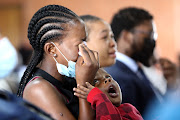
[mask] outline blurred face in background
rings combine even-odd
[[[98,21],[90,22],[85,23],[89,28],[90,29],[88,33],[87,44],[87,45],[90,49],[98,52],[100,64],[100,67],[105,67],[110,66],[114,64],[115,64],[115,60],[116,56],[115,54],[116,50],[116,44],[115,42],[113,33],[109,24],[106,22],[102,20],[96,20]]]
[[[155,29],[153,25],[153,21],[149,20],[148,20],[146,21],[145,21],[141,24],[137,26],[133,29],[132,29],[131,33],[133,34],[133,41],[131,45],[132,50],[133,52],[131,53],[133,53],[131,57],[136,61],[140,62],[146,66],[150,66],[150,65],[149,61],[153,54],[153,53],[155,46],[155,42],[156,38],[155,36],[156,32],[155,34]]]

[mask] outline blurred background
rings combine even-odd
[[[179,31],[180,25],[180,17],[179,13],[180,9],[180,0],[0,0],[0,32],[4,35],[8,37],[17,50],[24,49],[31,50],[31,47],[27,38],[27,30],[28,24],[32,16],[37,10],[43,6],[50,4],[57,4],[62,5],[70,9],[79,15],[88,14],[95,15],[102,18],[110,23],[113,14],[117,12],[121,8],[129,6],[135,6],[143,8],[149,11],[154,17],[155,22],[157,26],[158,37],[157,42],[157,50],[160,57],[165,57],[171,60],[176,63],[178,63],[178,58],[180,51],[180,40],[179,42],[180,35]]]

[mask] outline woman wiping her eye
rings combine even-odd
[[[99,67],[98,59],[96,57],[95,53],[90,50],[86,45],[82,44],[83,40],[86,39],[86,35],[85,28],[83,21],[72,11],[65,7],[58,5],[48,5],[43,7],[36,12],[32,18],[29,24],[28,31],[28,37],[31,44],[34,50],[31,60],[22,78],[19,86],[18,95],[39,107],[51,115],[54,119],[61,120],[69,120],[82,119],[78,116],[82,113],[82,107],[83,102],[79,103],[78,98],[73,95],[73,87],[76,87],[76,83],[83,85],[87,81],[92,82]],[[81,51],[82,57],[79,57],[78,52]]]

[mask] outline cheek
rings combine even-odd
[[[97,47],[97,52],[98,52],[100,57],[102,57],[107,58],[108,56],[108,51],[109,49],[107,43],[106,45],[104,41],[104,43],[102,42],[103,43],[98,46]]]
[[[76,61],[78,57],[78,47],[73,47],[69,48],[67,51],[66,49],[66,54],[68,54],[67,59],[72,61]]]
[[[139,37],[139,38],[135,40],[135,44],[138,50],[141,50],[143,46],[144,42],[144,39],[141,37]]]
[[[78,55],[79,57],[78,52],[78,48],[74,49],[72,52],[72,54],[70,54],[71,58],[72,61],[77,61]]]

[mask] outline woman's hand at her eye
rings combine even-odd
[[[85,87],[85,82],[87,82],[92,83],[96,74],[96,73],[99,68],[99,62],[98,53],[91,50],[85,45],[84,44],[80,44],[79,47],[79,49],[82,55],[82,57],[79,57],[76,63],[76,78],[77,84],[84,85]]]

